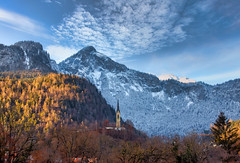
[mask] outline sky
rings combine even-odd
[[[202,81],[209,84],[217,84],[240,77],[240,0],[131,0],[26,0],[0,0],[0,43],[7,45],[11,45],[18,41],[27,40],[32,40],[41,43],[52,59],[56,60],[58,63],[75,53],[85,46],[94,46],[96,50],[110,57],[114,60],[125,65],[130,68],[155,75],[170,74],[181,77],[187,77],[198,81]]]

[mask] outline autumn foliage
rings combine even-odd
[[[85,79],[72,75],[55,74],[53,73],[45,75],[41,75],[37,76],[34,72],[30,75],[26,73],[18,77],[9,75],[1,79],[0,84],[1,89],[0,92],[0,105],[1,111],[5,113],[7,112],[11,113],[16,112],[30,121],[32,117],[36,124],[36,128],[41,128],[44,130],[54,127],[58,124],[67,124],[73,122],[78,122],[80,123],[85,120],[92,122],[97,121],[102,121],[107,119],[113,122],[115,115],[114,111],[100,95],[100,94],[94,86]]]
[[[0,162],[99,162],[124,163],[153,162],[166,163],[170,162],[185,163],[208,162],[236,162],[240,161],[238,154],[234,152],[239,143],[238,138],[235,139],[230,135],[239,136],[239,122],[230,123],[226,118],[222,120],[217,119],[215,126],[209,136],[201,136],[197,134],[192,134],[180,137],[181,136],[164,137],[160,136],[150,137],[134,128],[132,122],[128,121],[121,123],[125,130],[109,130],[104,127],[115,123],[115,111],[107,104],[105,100],[93,85],[85,79],[73,75],[53,74],[55,73],[46,74],[37,71],[33,72],[28,72],[0,73]],[[235,145],[233,149],[228,143],[230,142]],[[216,139],[212,139],[214,133]],[[229,157],[229,153],[235,156]]]
[[[37,71],[33,72],[1,73],[0,84],[0,126],[1,146],[5,146],[0,150],[1,157],[5,157],[13,161],[20,161],[30,154],[28,151],[32,151],[37,139],[37,135],[46,134],[51,130],[58,126],[69,125],[74,123],[79,124],[83,121],[89,123],[94,122],[98,123],[107,119],[113,122],[115,117],[115,112],[105,101],[95,87],[85,79],[76,76],[51,73],[52,74],[43,74],[40,72]]]

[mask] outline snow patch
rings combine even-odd
[[[25,62],[27,65],[27,69],[31,68],[30,67],[29,58],[27,55],[26,51],[24,51],[25,61]]]
[[[179,77],[178,81],[182,83],[196,83],[196,81],[195,80],[184,77]]]
[[[164,100],[165,94],[164,96],[164,91],[163,90],[159,92],[152,92],[152,97],[156,97],[161,100]]]
[[[195,104],[191,101],[189,101],[187,105],[188,109],[190,106],[190,105]]]
[[[130,88],[135,91],[139,91],[142,92],[143,90],[143,88],[139,85],[131,85]]]
[[[108,59],[108,57],[101,53],[97,52],[92,52],[92,54],[96,54],[95,55],[106,60]]]
[[[112,73],[110,72],[109,72],[107,73],[106,74],[107,78],[110,79],[116,76]]]
[[[135,86],[132,85],[129,87],[135,91],[139,91],[138,90]]]
[[[173,79],[174,80],[178,80],[178,77],[175,76],[171,74],[165,74],[158,76],[159,80],[168,80]]]
[[[190,101],[190,98],[187,96],[185,96],[185,100]]]
[[[92,75],[94,79],[99,80],[101,75],[101,73],[102,72],[98,71],[95,70],[92,74]]]
[[[170,107],[166,106],[165,105],[166,110],[170,111],[172,109]]]

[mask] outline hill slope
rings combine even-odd
[[[93,122],[102,122],[106,120],[113,122],[115,121],[115,112],[106,102],[102,97],[94,85],[90,83],[85,79],[70,75],[56,74],[52,73],[47,75],[41,75],[30,72],[21,73],[0,73],[1,78],[0,85],[1,89],[0,94],[0,111],[10,111],[11,114],[16,111],[23,113],[22,117],[34,116],[38,127],[43,127],[45,129],[52,128],[58,124],[81,123],[82,121]]]

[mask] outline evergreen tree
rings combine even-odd
[[[213,124],[215,125],[211,127],[211,129],[213,136],[213,140],[216,144],[220,146],[225,150],[226,150],[228,154],[235,152],[239,152],[240,150],[238,143],[237,143],[240,139],[238,136],[237,131],[237,130],[235,127],[231,126],[231,123],[229,119],[227,119],[223,112],[221,112],[218,117],[215,123]]]

